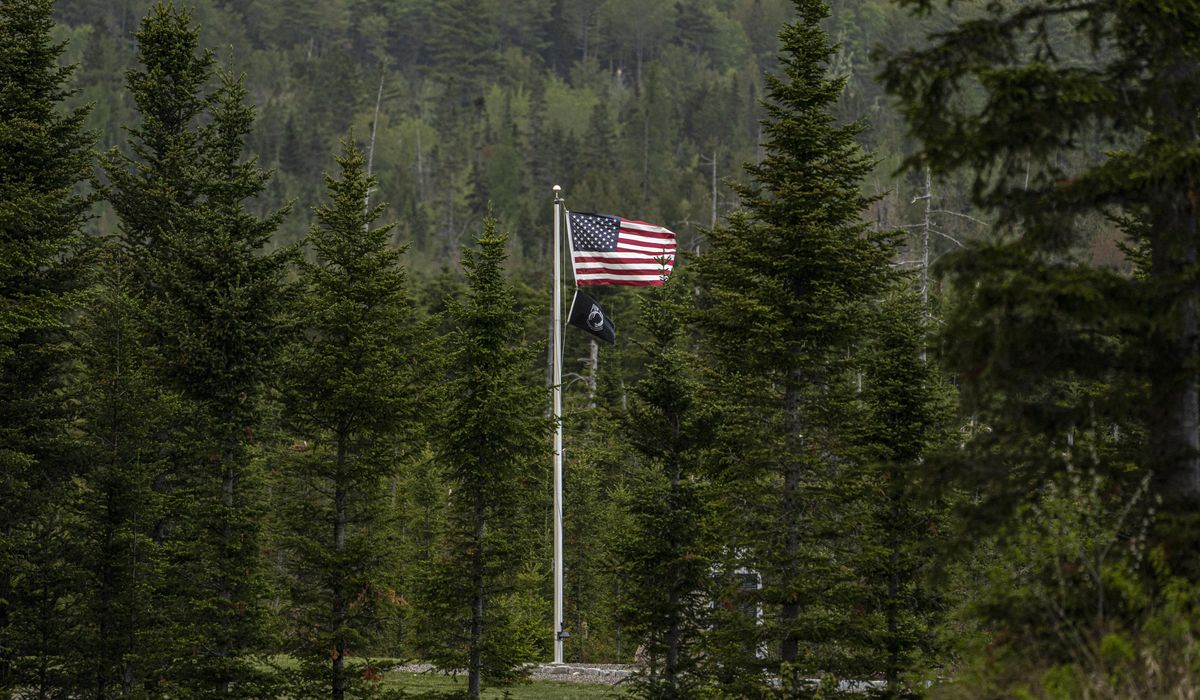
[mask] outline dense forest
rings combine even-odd
[[[671,228],[679,245],[671,275],[648,287],[589,286],[618,330],[611,347],[568,327],[562,359],[566,662],[630,664],[635,672],[610,694],[642,698],[1167,698],[1198,692],[1200,481],[1200,291],[1195,184],[1200,175],[1200,12],[1186,3],[876,0],[323,0],[157,3],[140,0],[0,0],[0,698],[463,697],[522,684],[552,650],[552,295],[554,192],[560,184],[568,209],[617,214]],[[404,659],[467,678],[452,691],[410,692],[387,674]]]

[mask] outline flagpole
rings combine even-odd
[[[553,254],[554,261],[552,302],[553,402],[553,417],[555,425],[553,478],[554,548],[554,664],[563,664],[563,497],[562,485],[563,471],[562,446],[563,438],[561,385],[562,381],[561,265],[561,228],[563,201],[560,186],[554,185],[554,231]]]

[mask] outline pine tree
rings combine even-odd
[[[633,648],[622,628],[617,592],[624,590],[617,552],[619,538],[627,531],[628,515],[624,498],[629,445],[621,434],[620,417],[596,410],[566,410],[564,432],[564,474],[570,474],[563,482],[563,561],[564,577],[563,624],[571,636],[564,640],[563,653],[567,662],[594,663],[605,660],[628,658]],[[552,484],[542,486],[544,519],[542,528],[551,528]]]
[[[122,236],[131,251],[163,251],[168,244],[167,237],[182,225],[182,212],[199,200],[197,171],[200,145],[199,121],[206,107],[206,88],[211,78],[213,61],[210,52],[198,53],[198,33],[187,14],[178,14],[170,5],[156,4],[144,20],[137,35],[139,60],[143,69],[130,72],[126,81],[142,123],[128,128],[130,157],[112,149],[101,161],[112,186],[106,194],[118,214]],[[168,257],[162,252],[156,255],[131,255],[140,286],[147,287],[147,301],[156,305],[167,293],[162,279],[167,273],[158,269]],[[151,308],[151,317],[159,317],[157,309]]]
[[[69,625],[59,618],[73,581],[61,571],[67,543],[63,508],[73,469],[66,439],[66,406],[62,392],[66,378],[68,315],[77,306],[82,283],[82,231],[92,200],[77,189],[90,175],[94,137],[82,129],[88,108],[65,111],[61,105],[71,93],[66,85],[73,69],[57,64],[65,48],[51,41],[52,3],[47,0],[0,4],[0,694],[8,695],[17,687],[52,693],[63,654],[69,650]]]
[[[464,249],[463,262],[469,286],[465,299],[450,306],[453,323],[451,379],[447,386],[449,401],[443,432],[435,443],[450,493],[440,555],[428,568],[417,610],[424,620],[424,650],[441,669],[467,668],[469,697],[479,699],[483,678],[502,684],[521,676],[520,665],[540,657],[547,628],[538,593],[542,581],[538,569],[530,567],[540,519],[531,505],[531,492],[544,483],[544,470],[550,463],[544,389],[531,381],[529,371],[535,364],[533,346],[522,338],[523,325],[512,286],[503,275],[506,238],[496,233],[494,219],[487,218],[476,250]]]
[[[78,544],[80,626],[72,641],[72,682],[75,690],[93,698],[135,695],[143,686],[151,686],[161,660],[156,653],[164,634],[160,612],[155,609],[162,576],[161,552],[151,537],[153,524],[162,517],[163,497],[153,489],[154,477],[164,470],[161,436],[171,431],[182,418],[178,399],[161,387],[162,360],[154,347],[142,343],[146,321],[143,310],[132,294],[130,266],[120,251],[109,248],[101,257],[97,283],[91,291],[77,333],[81,372],[76,395],[80,411],[77,424],[82,464],[79,494],[75,500],[74,537]]]
[[[471,106],[482,103],[485,83],[495,71],[499,61],[500,39],[497,32],[497,23],[488,15],[497,10],[488,3],[469,3],[462,0],[449,0],[441,4],[434,13],[429,35],[426,39],[433,62],[439,72],[438,83],[442,88],[442,94],[438,103],[438,117],[444,123],[456,123],[463,115],[475,113]]]
[[[870,618],[871,664],[883,673],[885,698],[904,698],[922,696],[926,677],[914,676],[914,672],[927,671],[945,660],[939,647],[940,628],[950,596],[949,587],[931,582],[937,554],[947,546],[948,509],[941,498],[929,498],[928,472],[922,469],[925,458],[950,444],[953,395],[940,377],[936,365],[922,358],[925,343],[924,310],[907,279],[881,298],[868,318],[872,338],[862,347],[862,399],[867,408],[862,439],[865,464],[860,497],[867,506],[859,533],[861,546],[855,566],[871,588],[863,613]]]
[[[844,642],[854,635],[853,605],[861,594],[843,562],[852,549],[850,501],[837,491],[851,473],[855,446],[841,427],[853,425],[854,403],[850,356],[862,333],[859,315],[888,282],[893,235],[868,229],[860,216],[869,203],[858,186],[873,164],[854,142],[860,125],[835,126],[829,112],[845,81],[825,74],[833,49],[818,24],[829,12],[820,0],[797,0],[797,20],[780,31],[782,77],[769,76],[764,161],[746,168],[754,181],[737,189],[746,209],[709,233],[711,249],[697,264],[704,291],[698,318],[729,393],[732,413],[723,428],[724,456],[715,466],[728,507],[743,519],[730,527],[723,575],[734,588],[741,583],[733,573],[761,576],[761,589],[727,595],[749,599],[747,611],[762,607],[763,624],[728,621],[724,628],[734,644],[743,639],[739,660],[722,671],[732,683],[740,663],[754,676],[759,665],[780,673],[785,688],[797,693],[801,678],[815,673],[855,678],[864,672],[858,646]],[[741,603],[731,603],[729,613],[736,613]],[[738,507],[735,497],[750,499]]]
[[[684,305],[691,288],[685,280],[674,278],[662,287],[651,288],[642,299],[642,324],[652,337],[646,348],[645,377],[634,387],[623,431],[631,441],[636,464],[629,488],[631,525],[621,538],[619,574],[623,580],[622,618],[636,645],[642,647],[647,669],[634,683],[635,693],[644,698],[693,698],[704,679],[700,672],[702,657],[701,632],[709,625],[711,560],[706,531],[706,501],[700,456],[711,427],[704,420],[692,358],[684,347]]]
[[[286,301],[284,277],[292,251],[262,252],[286,211],[259,218],[246,211],[246,202],[262,192],[271,175],[241,156],[254,111],[246,106],[243,79],[230,71],[220,73],[220,84],[210,92],[212,58],[198,51],[198,32],[187,13],[163,4],[154,6],[138,34],[142,69],[129,73],[128,83],[143,121],[132,133],[131,156],[110,152],[104,164],[113,184],[112,201],[137,272],[137,284],[153,322],[148,338],[168,360],[164,368],[165,384],[190,404],[191,424],[173,438],[173,468],[156,479],[169,492],[171,517],[158,525],[155,537],[165,545],[168,567],[164,605],[171,620],[172,666],[167,673],[177,695],[216,693],[253,697],[263,693],[264,674],[251,656],[269,650],[264,604],[265,582],[258,560],[263,478],[254,454],[263,385],[282,339],[279,318]]]
[[[169,269],[170,317],[162,319],[169,343],[183,352],[171,369],[184,396],[196,402],[202,412],[193,439],[199,460],[183,476],[178,496],[189,499],[189,518],[180,525],[171,556],[190,599],[180,612],[190,643],[206,651],[181,668],[183,685],[199,692],[233,693],[245,697],[259,697],[265,681],[261,667],[250,656],[271,651],[265,605],[267,592],[258,549],[264,499],[262,475],[254,437],[261,424],[262,390],[282,340],[281,317],[288,297],[283,278],[293,256],[290,248],[263,253],[286,209],[259,218],[246,211],[246,201],[261,194],[270,175],[253,160],[241,161],[242,145],[252,125],[253,110],[245,106],[243,79],[226,72],[213,101],[212,118],[201,153],[203,206],[184,212],[182,228],[172,231],[171,252],[177,257]]]
[[[954,298],[943,334],[948,364],[957,373],[967,426],[962,447],[948,454],[931,476],[947,486],[970,488],[969,523],[995,537],[987,574],[1004,584],[976,586],[971,619],[991,635],[977,683],[996,682],[995,695],[1011,695],[1014,672],[1035,675],[1050,667],[1061,678],[1085,678],[1075,695],[1166,696],[1193,680],[1172,659],[1175,650],[1194,648],[1150,621],[1165,613],[1161,602],[1200,579],[1195,550],[1200,498],[1200,283],[1197,279],[1197,126],[1200,30],[1195,9],[1179,3],[999,3],[888,59],[882,82],[899,99],[911,132],[921,143],[908,165],[947,174],[967,173],[972,203],[995,217],[997,234],[942,261]],[[1136,547],[1122,551],[1110,542],[1139,538],[1131,513],[1157,510],[1149,546],[1161,545],[1149,574]],[[1100,235],[1115,237],[1125,256],[1120,267],[1098,265],[1091,254]],[[1119,637],[1141,664],[1117,667],[1096,651]],[[1172,609],[1166,614],[1190,635],[1197,627],[1197,616]],[[1050,600],[1055,615],[1029,614],[1028,600]],[[1101,548],[1112,555],[1103,563],[1079,565]],[[1162,506],[1145,504],[1144,479]],[[921,2],[911,8],[927,12],[937,4]]]
[[[1195,275],[1197,255],[1196,159],[1200,28],[1191,9],[1172,3],[1128,5],[1107,0],[1079,5],[1051,0],[1016,5],[998,4],[936,36],[927,45],[892,54],[881,78],[897,98],[921,147],[909,165],[970,173],[972,202],[996,215],[1001,235],[946,262],[952,282],[963,292],[948,355],[962,376],[967,410],[988,422],[989,433],[974,441],[961,473],[992,496],[1003,495],[1004,512],[1061,470],[1061,465],[1035,454],[1082,425],[1108,431],[1133,419],[1146,427],[1148,441],[1138,444],[1128,429],[1111,446],[1104,470],[1129,475],[1128,458],[1154,472],[1155,490],[1169,512],[1192,520],[1200,504],[1200,333],[1200,284]],[[1085,253],[1098,228],[1097,215],[1126,221],[1123,244],[1144,264],[1136,275],[1094,265]],[[1163,529],[1190,543],[1196,530],[1172,523]],[[928,12],[937,3],[913,2],[914,11]]]
[[[421,449],[416,423],[428,409],[418,370],[423,364],[422,334],[409,301],[401,251],[389,246],[391,225],[372,227],[386,207],[382,203],[364,210],[364,202],[376,179],[366,176],[364,153],[347,141],[339,158],[340,178],[325,177],[330,201],[317,209],[308,241],[316,260],[302,268],[303,297],[299,306],[303,334],[288,351],[283,387],[287,426],[305,447],[287,461],[283,490],[290,522],[285,543],[291,554],[289,568],[295,578],[291,602],[300,626],[300,656],[320,678],[320,695],[340,700],[352,691],[358,670],[346,660],[351,651],[360,654],[385,631],[397,612],[395,570],[396,543],[388,505],[400,462]]]

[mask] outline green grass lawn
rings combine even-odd
[[[530,683],[511,686],[504,688],[485,688],[482,694],[484,698],[499,700],[506,697],[515,700],[590,700],[604,698],[619,698],[619,693],[612,686],[543,681],[535,681]],[[383,686],[388,689],[401,689],[414,695],[431,692],[466,691],[467,681],[465,674],[455,679],[440,675],[390,672],[385,677]]]

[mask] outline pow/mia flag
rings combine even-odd
[[[598,303],[588,295],[576,289],[568,317],[568,324],[575,326],[610,344],[615,344],[615,327]]]

